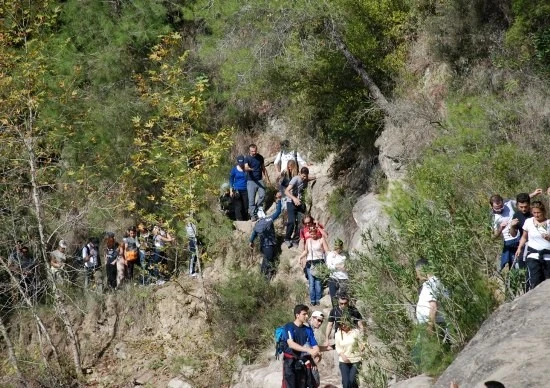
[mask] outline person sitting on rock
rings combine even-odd
[[[260,270],[267,280],[270,280],[273,276],[275,264],[275,257],[277,242],[274,225],[274,221],[280,216],[282,208],[281,201],[281,193],[276,193],[276,211],[271,215],[267,217],[261,209],[257,211],[258,220],[254,225],[252,233],[249,242],[250,248],[253,249],[255,237],[260,236],[260,245],[263,255],[263,259]]]

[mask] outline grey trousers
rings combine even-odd
[[[262,180],[258,181],[248,180],[247,182],[248,204],[249,209],[248,209],[250,217],[256,216],[258,206],[263,206],[265,195],[265,186]],[[257,193],[257,198],[255,197]]]

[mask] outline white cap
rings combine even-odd
[[[311,315],[311,317],[318,318],[323,318],[324,320],[324,314],[320,311],[316,310],[318,311],[314,311]]]
[[[65,241],[64,240],[60,240],[58,245],[59,245],[60,248],[67,248],[67,245]]]

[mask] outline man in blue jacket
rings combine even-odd
[[[294,321],[290,322],[285,325],[286,345],[283,351],[283,379],[282,388],[316,388],[317,384],[311,372],[314,365],[313,358],[320,354],[320,349],[315,338],[312,328],[307,325],[309,314],[309,308],[304,305],[300,304],[295,306],[294,311]]]

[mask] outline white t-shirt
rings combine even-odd
[[[542,225],[536,226],[533,217],[526,220],[523,226],[523,230],[528,233],[528,237],[527,246],[532,248],[538,250],[550,249],[550,241],[548,241],[543,238],[543,234],[546,234],[550,233],[550,220],[546,220]],[[539,255],[536,253],[528,253],[526,257],[531,258],[538,259]],[[550,254],[544,254],[544,260],[550,260]]]
[[[94,268],[97,266],[98,262],[98,253],[96,249],[93,245],[87,244],[82,250],[82,258],[85,260],[89,253],[90,256],[89,261],[84,262],[84,266],[88,268]]]
[[[346,255],[336,253],[335,251],[331,251],[327,254],[326,261],[327,266],[331,271],[331,277],[336,279],[343,280],[348,280],[348,273],[343,270],[338,270],[337,267],[342,267],[346,259]]]
[[[286,171],[288,163],[288,161],[296,159],[298,165],[297,167],[299,168],[307,164],[303,158],[302,158],[298,152],[295,156],[294,151],[287,151],[289,152],[280,151],[276,156],[274,163],[276,165],[281,162],[281,171]]]
[[[504,206],[501,213],[493,213],[493,230],[497,230],[502,222],[507,222],[506,227],[502,231],[503,240],[507,241],[514,240],[519,238],[519,234],[516,235],[516,237],[510,235],[510,221],[511,221],[515,211],[514,207],[516,202],[512,200],[508,200],[504,202]]]
[[[446,292],[439,279],[433,276],[423,283],[416,308],[416,316],[418,323],[425,323],[429,322],[430,312],[430,307],[429,303],[433,301],[437,302],[439,297],[444,296]],[[444,322],[444,318],[439,308],[437,309],[436,322]]]

